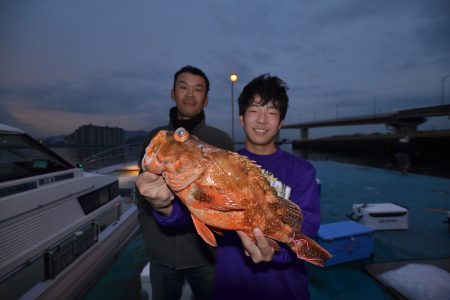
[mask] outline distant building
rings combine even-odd
[[[40,142],[45,145],[50,147],[55,146],[63,146],[68,144],[68,142],[65,135],[61,135],[57,136],[53,136],[40,140]]]
[[[148,132],[143,130],[140,130],[136,131],[125,131],[126,137],[126,143],[133,146],[137,146],[141,147],[145,141],[146,141],[148,136]]]
[[[65,139],[71,144],[82,145],[99,145],[106,146],[123,145],[125,142],[125,133],[124,129],[116,127],[102,126],[98,126],[90,124],[81,126],[72,133],[68,135]]]
[[[142,145],[146,139],[146,137],[144,136],[132,136],[134,137],[129,137],[126,139],[126,143],[128,144],[137,145]]]

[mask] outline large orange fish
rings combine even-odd
[[[183,128],[178,128],[175,132],[162,130],[157,133],[146,148],[146,153],[142,161],[143,170],[156,174],[161,174],[170,188],[188,208],[198,233],[207,243],[213,246],[217,246],[216,239],[210,228],[217,232],[221,229],[228,230],[243,231],[254,240],[253,229],[260,228],[274,249],[279,250],[279,246],[275,241],[286,243],[299,258],[316,265],[323,266],[325,261],[330,258],[330,254],[313,240],[304,235],[300,231],[303,218],[300,208],[293,202],[279,197],[262,174],[260,167],[245,157],[231,151],[223,150],[203,142],[196,137],[191,135]]]

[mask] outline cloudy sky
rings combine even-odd
[[[235,99],[247,82],[264,72],[279,76],[289,85],[290,106],[285,124],[393,111],[403,109],[441,104],[441,79],[450,74],[450,0],[332,0],[324,1],[302,0],[259,1],[243,0],[212,1],[130,0],[26,0],[14,1],[0,0],[0,122],[20,128],[37,137],[70,133],[83,124],[118,126],[128,130],[148,130],[155,126],[168,123],[168,109],[175,103],[169,97],[175,71],[187,64],[199,67],[209,76],[211,83],[210,101],[206,111],[208,123],[231,132],[231,84],[228,78],[232,71],[240,76],[234,87]],[[378,126],[313,129],[310,133],[311,137],[343,133],[384,131],[384,126]],[[449,118],[435,118],[420,126],[423,130],[450,128]],[[450,78],[446,82],[446,104],[450,103]],[[236,115],[236,136],[241,136],[242,132]],[[298,136],[297,130],[284,130]]]

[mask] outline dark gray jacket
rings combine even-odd
[[[157,261],[175,269],[182,269],[201,266],[214,263],[214,248],[205,243],[197,233],[194,227],[188,230],[170,229],[160,227],[154,218],[151,212],[151,206],[142,196],[138,196],[138,220],[140,225],[144,243],[151,262],[152,261]],[[228,134],[216,128],[207,125],[203,121],[193,129],[190,134],[195,135],[204,142],[226,150],[234,150],[233,143]],[[172,123],[167,126],[159,127],[150,132],[148,138],[143,147],[140,158],[144,155],[145,148],[148,144],[153,136],[160,130],[174,130]]]

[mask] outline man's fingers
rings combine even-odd
[[[152,184],[153,183],[157,181],[161,176],[149,172],[140,173],[136,180],[136,184],[138,187],[138,188],[142,185]]]
[[[247,234],[241,231],[237,231],[238,236],[240,237],[242,242],[247,256],[252,256],[252,257],[258,253],[259,251],[255,243],[249,238]]]
[[[255,237],[258,248],[264,260],[265,260],[270,257],[270,259],[272,258],[274,251],[272,247],[269,243],[265,237],[263,233],[259,228],[254,228],[253,233]]]
[[[159,208],[163,208],[169,206],[174,198],[173,194],[165,182],[162,176],[153,174],[148,172],[144,172],[139,175],[136,180],[136,186],[140,194],[146,198],[155,209]]]
[[[249,255],[256,264],[262,261],[271,261],[274,253],[274,250],[267,240],[264,235],[260,229],[256,228],[253,232],[256,242],[249,238],[247,234],[241,231],[237,231],[238,236],[240,237],[244,247],[245,253],[248,257]]]

